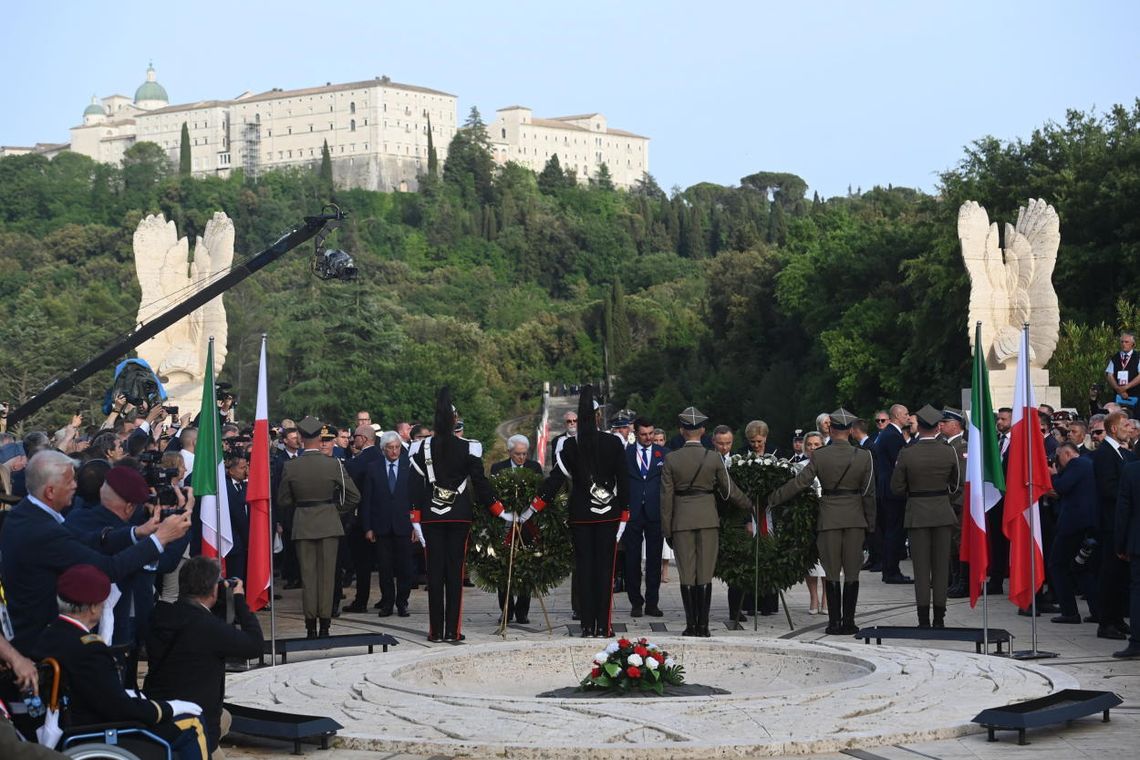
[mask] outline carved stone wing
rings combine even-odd
[[[1048,362],[1055,349],[1059,334],[1059,303],[1052,281],[1060,241],[1059,218],[1054,208],[1041,199],[1030,199],[1028,206],[1019,209],[1016,229],[1031,247],[1034,264],[1033,277],[1029,285],[1029,294],[1032,310],[1030,345],[1038,367]]]
[[[986,210],[975,201],[968,201],[960,207],[958,221],[958,233],[963,257],[971,282],[969,309],[970,315],[969,335],[972,343],[974,336],[973,324],[979,321],[982,323],[982,340],[984,353],[989,359],[999,327],[1008,323],[1009,301],[1007,275],[999,246],[997,225],[990,223]]]

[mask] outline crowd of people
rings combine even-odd
[[[627,409],[606,420],[588,384],[550,447],[551,467],[530,506],[519,514],[505,511],[485,472],[481,444],[463,437],[463,422],[444,388],[430,423],[397,422],[386,432],[362,410],[352,425],[334,426],[309,417],[274,428],[270,465],[272,526],[285,590],[300,588],[307,637],[329,636],[333,619],[343,614],[411,615],[410,592],[423,583],[427,590],[427,639],[460,643],[467,545],[475,509],[486,509],[533,539],[537,515],[565,488],[574,550],[572,607],[583,636],[611,636],[615,591],[625,590],[632,618],[661,615],[660,590],[670,558],[675,560],[686,621],[684,635],[708,636],[721,506],[740,511],[740,529],[763,535],[780,528],[771,511],[809,487],[818,493],[817,564],[806,576],[811,614],[827,611],[827,633],[854,633],[861,572],[876,572],[885,584],[914,584],[918,626],[943,627],[948,599],[968,596],[968,567],[957,558],[967,460],[966,415],[957,409],[893,405],[865,420],[842,408],[817,416],[814,430],[797,432],[785,453],[768,446],[768,424],[754,419],[742,430],[744,448],[736,450],[736,432],[689,407],[678,415],[676,436]],[[35,430],[20,439],[0,430],[0,493],[9,508],[0,513],[0,561],[6,610],[2,659],[10,666],[17,691],[37,686],[30,659],[54,658],[68,674],[72,722],[140,721],[155,727],[184,758],[214,754],[228,722],[222,708],[226,658],[254,658],[263,652],[262,630],[245,600],[250,525],[247,486],[251,430],[234,423],[229,398],[219,408],[233,549],[221,560],[203,556],[203,529],[191,486],[198,427],[159,404],[132,404],[120,395],[102,426],[85,428],[80,415],[55,434]],[[1041,405],[1036,421],[1051,470],[1053,489],[1039,505],[1047,577],[1034,606],[1057,624],[1096,623],[1098,637],[1130,641],[1117,657],[1140,657],[1140,638],[1127,622],[1140,587],[1140,419],[1134,416],[1140,360],[1127,333],[1105,370],[1115,398],[1101,406],[1094,388],[1087,417]],[[748,499],[733,482],[730,459],[740,454],[783,457],[795,465],[795,478],[758,500]],[[1002,596],[1010,562],[1001,502],[987,513],[988,593]],[[729,587],[730,619],[776,612],[776,596]],[[510,590],[500,589],[501,622],[528,623],[530,594],[524,577]],[[524,435],[507,441],[507,458],[491,465],[490,474],[517,467],[543,474]],[[1008,468],[1012,409],[995,412],[999,452]],[[904,576],[900,562],[909,555],[916,577]],[[372,573],[378,574],[379,599],[371,606]],[[343,590],[353,587],[356,598],[342,606]],[[140,690],[139,661],[148,663]],[[230,623],[217,610],[232,609]]]

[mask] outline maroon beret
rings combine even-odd
[[[111,468],[106,474],[105,481],[115,493],[128,502],[134,504],[145,503],[150,497],[150,491],[142,475],[133,467],[120,465]]]
[[[100,603],[106,600],[110,593],[110,581],[107,575],[94,565],[86,564],[78,564],[67,569],[60,576],[57,583],[57,593],[63,600],[76,604],[85,604],[92,605]]]

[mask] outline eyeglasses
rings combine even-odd
[[[886,424],[890,421],[889,420],[888,418],[877,418],[875,421],[876,423],[882,425],[882,424]]]
[[[1105,430],[1103,429],[1094,429],[1089,431],[1090,435],[1103,435],[1105,434]]]

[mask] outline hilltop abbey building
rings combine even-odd
[[[363,81],[290,90],[275,89],[257,94],[248,91],[231,100],[212,100],[172,105],[152,65],[132,98],[117,94],[95,99],[83,111],[83,123],[70,129],[70,146],[41,144],[35,148],[3,148],[0,155],[39,152],[51,155],[67,149],[106,163],[120,163],[128,147],[146,140],[162,147],[174,163],[179,162],[182,126],[188,126],[192,173],[196,176],[225,176],[238,167],[248,176],[283,167],[311,167],[320,161],[323,143],[328,143],[337,186],[387,191],[416,189],[418,177],[427,171],[429,123],[432,141],[442,166],[450,142],[459,125],[456,95],[425,87],[394,82],[385,76]],[[501,110],[487,129],[496,163],[517,162],[539,173],[553,154],[584,183],[595,176],[604,162],[617,187],[630,187],[648,171],[648,138],[609,127],[603,114],[588,114],[547,119],[533,118],[530,109],[516,106]]]

